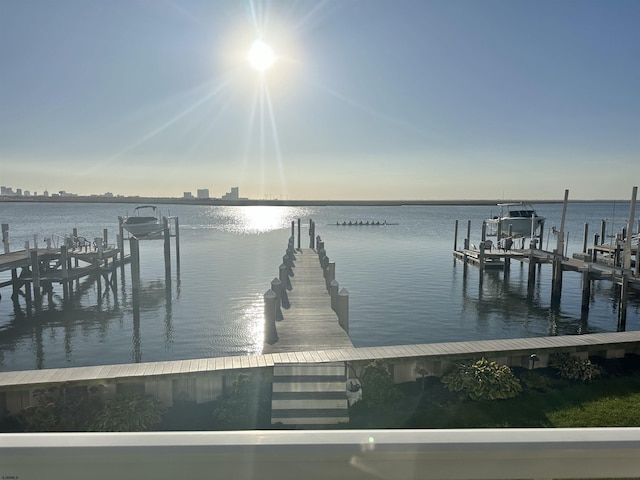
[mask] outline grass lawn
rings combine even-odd
[[[604,374],[588,384],[561,379],[551,369],[539,369],[532,371],[521,369],[514,370],[523,385],[523,392],[513,399],[490,401],[473,401],[446,390],[437,377],[426,378],[423,391],[421,381],[396,386],[402,393],[402,399],[389,411],[372,411],[357,403],[352,409],[349,428],[483,428],[516,427],[595,427],[640,426],[640,362],[638,357],[630,356],[623,360],[611,360],[599,362],[605,370]]]

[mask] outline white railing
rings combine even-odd
[[[165,479],[188,478],[265,479],[467,479],[554,479],[637,478],[640,473],[640,428],[603,428],[599,429],[484,429],[462,430],[348,430],[201,432],[96,433],[3,434],[0,438],[0,474],[5,478],[33,479],[142,478]]]

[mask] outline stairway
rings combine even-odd
[[[297,428],[321,428],[326,425],[334,425],[341,422],[348,423],[349,417],[345,383],[346,379],[346,368],[344,362],[334,363],[302,364],[275,364],[274,371],[272,393],[272,424],[280,424]]]

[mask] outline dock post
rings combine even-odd
[[[279,278],[284,288],[283,291],[284,293],[283,298],[283,307],[287,309],[289,308],[289,304],[288,297],[286,294],[286,290],[292,291],[292,285],[288,273],[288,269],[286,264],[282,263],[279,268]],[[286,299],[286,305],[284,302],[285,297]]]
[[[278,278],[274,278],[271,282],[271,289],[276,295],[276,318],[275,316],[276,321],[280,321],[284,319],[284,317],[281,309],[282,301],[282,283]]]
[[[339,325],[342,327],[345,332],[349,333],[349,292],[344,287],[338,292],[337,299],[337,312]]]
[[[124,266],[124,256],[125,258],[124,249],[124,232],[123,221],[124,221],[122,216],[119,216],[118,219],[119,220],[118,241],[119,255],[120,261]]]
[[[31,255],[30,262],[31,260],[32,280],[33,296],[36,303],[36,308],[38,308],[40,304],[41,297],[40,274],[39,262],[38,258],[38,254],[37,250],[31,251]]]
[[[581,308],[582,312],[588,311],[590,302],[591,290],[591,285],[590,272],[588,268],[582,271],[582,291]]]
[[[291,277],[295,275],[292,268],[292,263],[293,263],[289,256],[286,254],[282,257],[283,263],[287,269],[287,275]]]
[[[60,250],[60,257],[62,272],[63,296],[63,301],[66,302],[69,298],[69,283],[68,279],[70,266],[69,262],[68,253],[68,249],[67,245],[61,245]]]
[[[164,245],[164,251],[165,273],[165,277],[170,278],[171,269],[170,250],[170,232],[168,224],[168,220],[167,217],[163,217],[163,223]]]
[[[484,250],[485,246],[485,242],[480,242],[479,249],[479,253],[478,257],[480,273],[481,273],[481,275],[484,270],[485,264],[485,255]]]
[[[486,221],[483,220],[481,230],[481,241],[484,242],[486,241]]]
[[[315,248],[314,242],[315,236],[315,227],[314,223],[312,219],[310,219],[309,222],[309,235],[310,239],[309,246],[310,250]]]
[[[637,198],[637,193],[638,187],[634,186],[632,190],[632,195],[630,207],[629,218],[627,225],[628,225],[628,231],[625,239],[624,248],[624,264],[623,266],[625,270],[629,270],[631,267],[631,238],[633,235],[633,230],[635,214],[635,209]]]
[[[337,313],[338,295],[339,288],[339,284],[335,279],[330,282],[329,287],[329,292],[331,300],[331,307],[333,311]]]
[[[466,248],[469,248],[470,243],[471,227],[471,220],[468,220],[467,225],[466,245]]]
[[[627,306],[628,300],[628,294],[629,284],[628,279],[626,275],[622,275],[621,280],[621,285],[619,302],[618,309],[618,331],[625,331],[626,329]]]
[[[278,341],[278,336],[276,326],[276,304],[277,298],[276,293],[269,289],[264,295],[264,342],[271,345]]]
[[[325,276],[327,288],[327,290],[330,290],[330,283],[335,280],[335,262],[328,262],[327,267],[325,271],[326,275]]]
[[[568,200],[569,191],[570,190],[566,189],[564,194],[563,207],[561,219],[560,229],[557,240],[557,252],[562,256],[564,256],[565,229],[566,215]]]
[[[301,250],[301,220],[302,219],[298,218],[298,231],[297,242],[298,250]]]
[[[10,253],[9,234],[9,224],[3,223],[2,225],[1,223],[2,235],[2,240],[5,254]]]
[[[540,223],[540,228],[539,241],[540,239],[539,245],[539,249],[542,250],[543,250],[543,244],[544,228],[545,224],[543,219]]]
[[[175,239],[176,261],[176,270],[179,277],[180,269],[180,244],[179,223],[179,219],[178,217],[174,217],[174,224],[175,234],[174,232]]]
[[[454,236],[454,244],[453,248],[454,252],[457,251],[458,230],[458,220],[455,221]]]
[[[130,250],[131,262],[130,266],[131,270],[132,288],[133,291],[137,292],[139,288],[140,281],[140,277],[139,246],[139,242],[136,237],[132,236],[129,240],[130,240]]]
[[[535,255],[534,257],[533,252],[530,252],[529,257],[528,281],[527,288],[528,286],[528,292],[531,296],[535,285],[536,275],[536,265],[537,261]]]
[[[552,301],[556,301],[560,299],[561,295],[562,287],[562,257],[557,256],[562,254],[556,253],[552,265]]]
[[[587,251],[588,234],[589,228],[589,224],[585,222],[584,226],[583,245],[583,253],[586,253]]]
[[[606,221],[604,218],[601,222],[601,233],[600,238],[601,244],[605,244],[606,242]]]
[[[103,244],[105,248],[108,248],[108,229],[104,228],[103,231]]]
[[[291,238],[295,238],[295,221],[291,221]]]

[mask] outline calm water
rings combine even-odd
[[[472,220],[472,243],[479,243],[481,221],[498,209],[479,206],[357,207],[217,207],[176,205],[163,207],[163,214],[180,216],[181,271],[177,272],[173,248],[170,282],[165,277],[162,241],[141,241],[141,291],[138,309],[133,306],[129,266],[119,275],[116,293],[104,289],[100,298],[95,281],[81,280],[71,306],[62,304],[62,287],[55,284],[52,299],[45,298],[41,313],[27,313],[24,308],[15,311],[10,288],[3,288],[0,303],[0,371],[196,358],[208,356],[259,354],[262,347],[262,297],[276,276],[286,247],[292,220],[303,219],[302,247],[308,247],[308,218],[314,219],[331,261],[336,261],[336,280],[350,292],[350,335],[355,346],[366,346],[540,336],[615,331],[617,311],[613,286],[608,282],[595,282],[591,308],[587,315],[580,316],[580,275],[565,272],[562,301],[556,308],[550,305],[550,267],[543,267],[532,298],[526,299],[527,267],[514,262],[506,279],[502,272],[486,272],[480,289],[479,271],[471,266],[465,273],[462,264],[452,259],[454,220],[461,220],[459,243],[466,233],[466,220]],[[135,205],[0,203],[1,223],[9,223],[12,250],[18,250],[37,233],[42,247],[44,237],[69,234],[75,226],[81,235],[92,239],[108,228],[110,244],[116,239],[118,216],[131,211]],[[618,231],[628,219],[629,205],[618,203],[570,204],[567,212],[568,254],[581,251],[584,223],[590,223],[589,239],[600,230],[601,219],[615,220],[615,226],[606,233]],[[560,226],[562,204],[538,205],[538,213],[547,217],[545,237],[552,226]],[[336,227],[335,221],[377,220],[400,224],[381,227]],[[628,310],[627,330],[640,329],[640,304],[635,297]],[[9,277],[3,272],[0,282]]]

